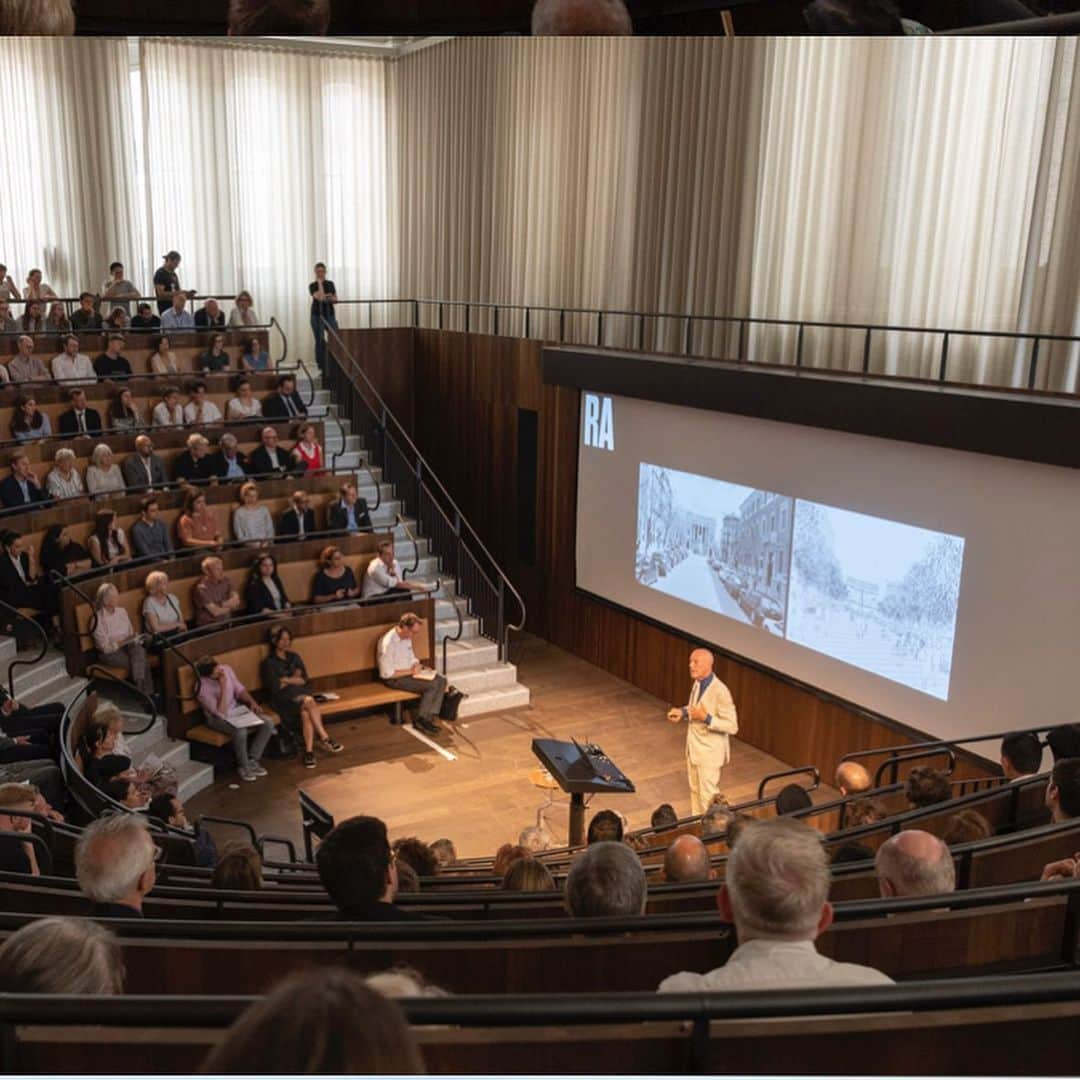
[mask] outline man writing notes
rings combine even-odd
[[[730,691],[713,673],[714,657],[707,649],[695,649],[689,657],[689,674],[694,681],[688,705],[668,711],[668,720],[673,723],[688,722],[686,754],[692,813],[698,815],[704,813],[714,795],[718,793],[721,770],[730,758],[729,736],[738,732],[736,711]]]

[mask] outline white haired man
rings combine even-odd
[[[898,832],[877,849],[875,864],[881,895],[886,898],[934,895],[953,892],[955,888],[955,866],[953,857],[948,847],[942,840],[923,830],[909,829]]]
[[[156,880],[155,865],[158,851],[150,835],[146,819],[136,814],[116,814],[93,822],[84,830],[75,847],[76,877],[81,891],[93,902],[91,916],[110,918],[141,918],[143,898],[152,890]]]
[[[614,917],[640,915],[644,913],[648,895],[645,872],[638,857],[625,843],[613,841],[599,841],[591,844],[573,860],[565,882],[564,901],[569,914],[576,917]]]
[[[830,872],[819,833],[796,821],[779,818],[747,824],[729,857],[725,881],[717,899],[723,918],[735,924],[739,944],[725,965],[707,973],[681,972],[665,979],[658,988],[662,992],[704,992],[738,990],[761,990],[819,986],[881,985],[893,981],[875,968],[836,962],[818,953],[814,942],[830,925],[834,914],[828,899]]]

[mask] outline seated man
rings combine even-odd
[[[178,481],[192,485],[206,485],[214,478],[213,460],[209,454],[209,442],[202,434],[195,432],[189,436],[186,442],[187,449],[177,457],[174,466],[174,478]]]
[[[905,788],[905,796],[912,808],[923,808],[949,801],[952,797],[952,790],[948,775],[941,771],[927,766],[916,766],[910,771]]]
[[[147,330],[160,328],[161,322],[159,316],[153,313],[153,310],[150,304],[146,302],[142,302],[138,304],[137,313],[131,320],[131,327],[134,329]]]
[[[85,388],[77,387],[68,392],[70,407],[59,415],[58,422],[58,433],[62,436],[95,436],[100,434],[104,429],[100,412],[88,405]]]
[[[171,306],[160,313],[162,331],[167,333],[182,330],[195,330],[195,321],[190,311],[186,310],[187,297],[186,293],[180,290],[174,290],[171,295]]]
[[[70,321],[72,330],[82,332],[103,330],[103,321],[101,316],[95,309],[95,298],[92,293],[85,291],[79,295],[79,307],[72,315]]]
[[[99,378],[116,380],[130,378],[132,371],[129,361],[120,354],[124,344],[123,336],[116,334],[109,334],[106,350],[94,359],[93,363],[94,369]]]
[[[286,374],[279,377],[277,385],[277,392],[266,397],[263,402],[263,414],[267,419],[298,418],[306,415],[306,407],[296,389],[296,381],[293,375]]]
[[[1005,777],[1012,782],[1038,774],[1041,768],[1043,748],[1037,735],[1031,732],[1022,734],[1010,733],[1003,737],[1000,749],[1000,762]]]
[[[666,829],[674,825],[678,819],[676,812],[671,804],[665,803],[657,807],[652,813],[650,823],[652,828],[658,830]]]
[[[297,462],[291,454],[278,446],[278,433],[276,428],[268,426],[263,428],[260,436],[261,444],[251,455],[249,462],[249,473],[254,476],[279,477],[290,475],[299,476],[307,469],[303,461]]]
[[[714,879],[717,875],[712,867],[708,850],[700,838],[692,835],[683,835],[672,842],[666,850],[662,874],[664,881],[671,883],[694,882]]]
[[[8,366],[8,371],[11,381],[18,383],[30,382],[35,383],[51,383],[53,379],[51,372],[40,357],[34,355],[34,342],[32,337],[24,334],[17,339],[16,352]]]
[[[209,727],[231,737],[241,779],[250,782],[268,774],[259,762],[274,731],[274,725],[241,682],[229,665],[218,663],[213,656],[205,656],[196,663],[196,671],[199,677],[198,699]],[[250,734],[255,734],[249,748],[248,741]]]
[[[193,591],[194,620],[197,627],[227,622],[242,605],[242,599],[225,573],[222,558],[215,556],[208,556],[200,563],[203,576],[196,584]]]
[[[1080,758],[1063,758],[1055,763],[1046,789],[1045,800],[1046,806],[1050,810],[1052,823],[1059,823],[1069,820],[1080,818]]]
[[[367,600],[381,599],[388,600],[400,599],[416,591],[434,591],[433,586],[407,582],[403,580],[400,566],[395,557],[394,544],[389,539],[379,543],[377,557],[371,560],[365,572],[362,587],[361,598]]]
[[[594,815],[590,821],[587,832],[586,843],[589,845],[601,842],[618,842],[623,840],[624,829],[621,817],[612,810],[601,810]]]
[[[151,496],[142,500],[140,517],[132,526],[130,531],[133,553],[136,558],[143,558],[153,556],[163,557],[171,556],[174,550],[168,529],[160,516],[160,508],[158,500]]]
[[[63,351],[54,357],[51,364],[53,378],[59,383],[67,385],[95,385],[98,379],[89,357],[79,351],[80,346],[79,339],[74,335],[68,335],[63,340]]]
[[[879,847],[874,861],[881,895],[885,897],[905,897],[934,895],[953,892],[955,888],[955,867],[953,857],[946,843],[929,833],[916,829],[905,829],[891,837]]]
[[[856,795],[869,790],[872,786],[872,778],[865,767],[854,761],[843,762],[837,767],[835,777],[835,786],[843,796]]]
[[[573,860],[566,879],[564,897],[568,914],[578,917],[608,917],[640,915],[644,913],[647,900],[647,888],[645,872],[637,855],[626,845],[620,842],[605,841],[590,845]]]
[[[219,448],[211,458],[210,468],[213,475],[224,480],[239,480],[247,478],[249,469],[247,455],[239,449],[238,441],[235,435],[230,432],[225,432],[221,437],[218,444]]]
[[[812,803],[811,797],[804,788],[797,784],[793,783],[785,786],[777,795],[775,799],[775,807],[777,816],[782,816],[803,811],[811,807]]]
[[[413,640],[423,632],[424,620],[414,613],[405,613],[399,620],[396,626],[387,631],[379,640],[376,653],[380,677],[388,686],[422,695],[416,709],[415,727],[431,735],[439,734],[439,729],[433,719],[441,708],[448,684],[446,678],[420,663],[414,652]]]
[[[38,482],[33,470],[27,451],[23,449],[16,449],[11,454],[9,461],[12,473],[0,483],[0,503],[6,508],[27,507],[50,501],[47,492]]]
[[[734,923],[739,944],[724,966],[703,974],[684,971],[661,981],[660,992],[708,993],[718,991],[756,990],[889,984],[892,980],[876,969],[848,963],[838,963],[818,953],[813,942],[832,923],[833,911],[828,901],[830,874],[820,834],[799,822],[781,818],[747,824],[728,860],[725,880],[718,897],[718,906],[725,920]]]
[[[207,397],[207,384],[200,379],[191,384],[189,391],[189,400],[183,409],[184,420],[187,425],[204,426],[202,425],[221,423],[223,419],[221,412],[217,405]]]
[[[58,733],[65,706],[58,702],[29,706],[22,704],[10,695],[5,686],[0,686],[0,762],[8,763],[14,761],[52,759],[59,761]]]
[[[22,814],[34,812],[35,794],[27,785],[3,782],[0,786],[0,831],[20,833],[30,836],[33,821]],[[5,837],[0,839],[0,871],[37,876],[40,872],[34,848],[31,843]]]
[[[76,876],[81,891],[94,903],[90,913],[93,917],[118,918],[141,918],[143,899],[156,882],[155,864],[157,853],[145,818],[136,814],[119,813],[90,822],[74,847]]]
[[[148,815],[167,825],[171,828],[188,833],[193,843],[193,850],[181,848],[170,852],[169,862],[177,861],[182,864],[213,868],[217,861],[217,847],[212,835],[200,823],[193,826],[189,823],[184,806],[176,796],[165,793],[152,798],[147,808]],[[185,853],[176,857],[181,852]]]
[[[155,453],[153,441],[147,434],[137,435],[134,445],[135,452],[126,457],[121,466],[121,470],[125,485],[129,489],[147,492],[168,488],[168,479],[164,461]]]
[[[281,515],[277,534],[279,539],[294,537],[301,539],[312,534],[316,531],[315,513],[310,504],[310,495],[306,492],[301,490],[293,493],[290,505]]]
[[[55,762],[45,759],[0,764],[0,783],[17,783],[28,785],[39,793],[35,800],[35,810],[54,821],[62,821],[64,816],[60,812],[67,804],[68,794],[60,768]]]
[[[533,36],[629,36],[633,34],[633,27],[630,15],[622,0],[536,0],[531,17],[531,31]]]
[[[397,874],[385,824],[376,817],[357,816],[338,823],[322,841],[315,856],[320,880],[342,919],[362,921],[415,921],[423,919],[422,915],[399,908],[393,904],[398,888]]]
[[[195,326],[201,329],[206,329],[216,327],[223,327],[225,323],[225,317],[216,298],[206,298],[203,308],[194,314]]]
[[[353,533],[361,531],[370,532],[373,528],[366,500],[359,497],[356,485],[351,482],[345,482],[339,489],[340,498],[329,506],[327,526],[329,531]]]

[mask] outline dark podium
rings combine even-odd
[[[532,751],[558,783],[562,790],[571,795],[568,843],[572,846],[584,843],[584,794],[597,792],[630,793],[635,791],[634,785],[603,753],[599,747],[552,739],[533,739]]]

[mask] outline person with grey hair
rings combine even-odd
[[[684,835],[671,842],[665,854],[663,869],[663,881],[670,883],[705,881],[716,877],[716,871],[712,868],[708,850],[698,837],[691,835]]]
[[[85,491],[82,477],[76,467],[76,455],[69,447],[62,447],[54,454],[54,466],[46,476],[45,486],[50,495],[58,499],[80,497]]]
[[[942,840],[923,830],[907,829],[894,835],[878,848],[874,862],[882,897],[904,897],[934,895],[953,892],[955,888],[955,867],[953,857],[948,847]]]
[[[83,894],[93,901],[92,917],[141,918],[143,898],[152,890],[156,880],[155,867],[157,851],[150,834],[147,819],[135,814],[119,813],[95,821],[86,827],[75,848],[76,879]]]
[[[550,836],[545,829],[535,826],[529,826],[522,830],[519,836],[518,845],[534,853],[541,852],[550,847]]]
[[[438,863],[440,868],[452,866],[457,862],[457,856],[456,849],[452,841],[447,838],[441,838],[431,843],[430,848]]]
[[[570,915],[580,917],[609,917],[639,915],[644,913],[647,897],[647,884],[644,870],[636,854],[624,843],[613,841],[598,841],[588,846],[572,863],[565,884],[565,905]]]
[[[718,906],[723,917],[734,924],[739,944],[725,965],[707,973],[681,972],[665,979],[658,988],[662,992],[703,992],[737,990],[761,990],[817,986],[845,986],[887,984],[893,981],[875,968],[836,962],[818,953],[814,942],[830,925],[834,914],[828,900],[830,873],[820,833],[794,820],[779,818],[747,824],[728,860],[725,882],[718,895]]]
[[[622,0],[537,0],[532,11],[531,26],[532,36],[628,36],[633,34],[633,27],[630,15]]]
[[[118,942],[107,929],[90,920],[50,916],[25,925],[9,936],[0,949],[0,992],[17,993],[83,995],[110,995],[123,993],[125,971]]]
[[[701,836],[711,836],[726,832],[734,815],[729,808],[721,804],[714,804],[706,810],[701,819]]]

